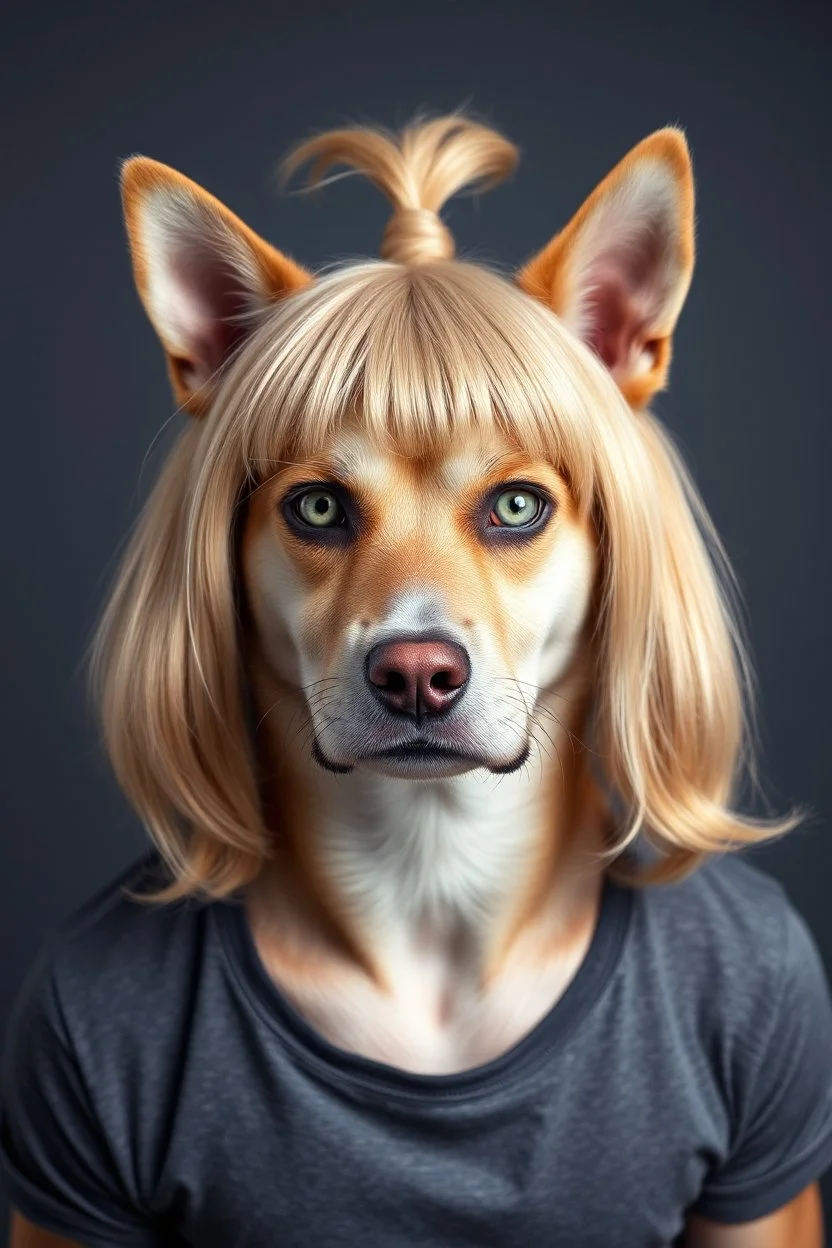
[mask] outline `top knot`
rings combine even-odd
[[[387,197],[395,210],[382,238],[381,255],[387,260],[412,266],[452,258],[456,252],[452,236],[438,214],[448,198],[464,188],[482,192],[509,176],[517,161],[517,149],[499,133],[458,113],[433,119],[414,122],[398,135],[382,130],[362,127],[325,132],[298,145],[283,161],[284,180],[307,161],[311,166],[308,177],[309,186],[320,185],[326,170],[341,163],[364,173]]]
[[[454,258],[455,248],[453,237],[437,213],[426,208],[404,208],[396,212],[390,219],[385,230],[380,248],[380,254],[384,259],[408,265],[415,265]]]

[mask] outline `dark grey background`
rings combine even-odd
[[[145,837],[109,775],[85,701],[82,657],[120,546],[182,416],[173,417],[161,353],[133,292],[117,192],[118,161],[137,151],[170,163],[209,188],[265,236],[309,266],[377,251],[387,206],[362,179],[347,179],[312,197],[278,197],[273,176],[276,159],[307,133],[352,119],[402,124],[417,110],[470,105],[519,143],[524,159],[512,183],[479,199],[454,202],[447,217],[462,250],[512,266],[545,242],[628,147],[667,122],[686,127],[698,181],[699,257],[693,287],[677,333],[672,385],[655,407],[679,439],[740,576],[760,679],[765,789],[776,809],[801,801],[815,812],[802,829],[754,858],[785,882],[832,968],[830,811],[829,468],[830,109],[828,20],[819,5],[784,3],[529,2],[296,4],[183,2],[110,5],[76,2],[31,4],[3,20],[2,297],[3,406],[2,815],[0,838],[0,1025],[43,932],[141,851]],[[827,1177],[824,1201],[832,1213],[832,1181]]]

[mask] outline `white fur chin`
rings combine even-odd
[[[458,776],[477,769],[483,764],[459,758],[440,759],[436,758],[421,760],[417,757],[410,759],[379,758],[359,760],[355,768],[391,778],[430,781]]]

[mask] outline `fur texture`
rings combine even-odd
[[[321,1029],[366,1051],[428,1069],[450,1069],[497,1051],[547,1010],[585,950],[602,870],[638,884],[680,878],[708,856],[785,833],[798,819],[754,820],[731,807],[742,762],[751,765],[752,682],[725,553],[670,438],[644,405],[666,378],[671,338],[693,270],[693,182],[681,132],[664,129],[637,146],[596,189],[573,220],[512,279],[457,258],[438,214],[449,193],[507,175],[517,155],[502,135],[454,116],[412,127],[400,137],[366,129],[333,132],[300,146],[287,167],[313,160],[313,181],[338,162],[364,170],[395,208],[383,245],[384,257],[314,276],[265,243],[199,186],[141,156],[124,166],[125,213],[139,292],[165,348],[177,398],[197,417],[183,429],[135,531],[94,642],[93,675],[114,770],[174,872],[174,884],[151,900],[249,890],[253,926],[286,988]],[[470,676],[446,715],[395,715],[367,675],[368,654],[392,638],[438,637],[467,654]],[[453,999],[457,1028],[401,1051],[427,998],[441,1020]],[[659,855],[635,880],[619,857],[640,832]],[[296,511],[301,500],[345,521],[324,532]],[[512,506],[544,517],[524,534],[499,518]]]

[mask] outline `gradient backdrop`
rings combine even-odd
[[[546,2],[338,4],[192,0],[117,5],[75,1],[8,8],[0,26],[3,50],[2,345],[2,810],[0,817],[0,1035],[19,981],[44,931],[139,854],[146,838],[109,775],[85,701],[83,654],[119,549],[182,416],[173,416],[162,359],[132,286],[116,184],[119,160],[138,151],[173,165],[210,189],[260,232],[308,266],[376,252],[388,211],[382,198],[361,178],[346,179],[310,197],[277,195],[275,161],[293,141],[349,119],[401,125],[417,110],[471,106],[521,145],[523,160],[513,182],[479,199],[453,202],[446,216],[462,251],[512,267],[550,238],[621,155],[647,133],[668,123],[682,124],[691,142],[698,182],[699,258],[693,287],[678,330],[671,388],[655,406],[680,442],[740,577],[760,681],[766,791],[777,810],[801,801],[814,812],[800,830],[754,857],[786,885],[832,969],[830,703],[830,327],[830,23],[820,4]],[[832,1175],[825,1181],[825,1201],[832,1226]]]

